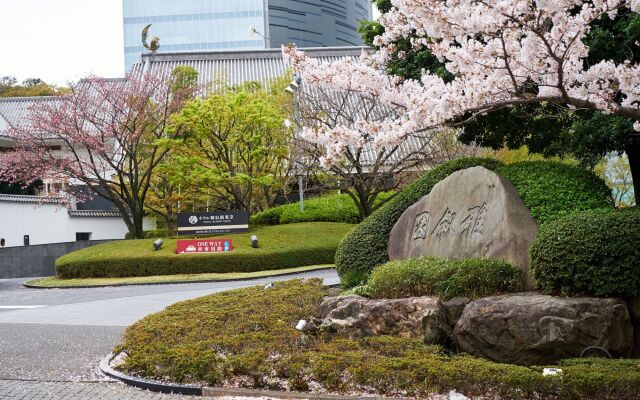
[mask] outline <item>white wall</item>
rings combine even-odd
[[[67,209],[55,204],[44,204],[5,202],[0,202],[0,238],[4,238],[6,247],[23,246],[23,235],[30,235],[30,245],[69,242],[74,242],[76,238],[76,232],[92,232],[90,240],[124,239],[127,229],[121,217],[69,217]],[[155,229],[155,220],[145,218],[144,230]]]

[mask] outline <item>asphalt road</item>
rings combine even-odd
[[[120,339],[126,327],[147,315],[161,310],[173,303],[217,292],[255,285],[264,285],[270,282],[300,278],[322,278],[326,284],[335,284],[340,281],[333,270],[307,272],[290,276],[243,281],[170,285],[137,286],[85,289],[27,289],[21,284],[28,279],[0,280],[0,388],[3,384],[7,392],[35,384],[40,387],[51,382],[84,382],[80,386],[94,390],[87,382],[102,382],[95,385],[103,385],[109,381],[98,372],[98,361],[110,352]],[[70,389],[63,385],[62,391]],[[139,398],[134,396],[125,398]]]

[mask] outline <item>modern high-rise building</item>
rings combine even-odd
[[[371,0],[123,0],[125,61],[127,70],[140,59],[140,54],[145,51],[141,44],[141,32],[146,25],[152,24],[149,37],[160,37],[160,52],[193,51],[235,49],[260,49],[278,47],[283,44],[294,43],[300,47],[359,46],[364,44],[357,30],[360,20],[373,18]],[[253,27],[259,34],[251,36],[249,29]]]

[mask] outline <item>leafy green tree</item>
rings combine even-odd
[[[587,167],[594,168],[603,157],[611,152],[627,153],[635,187],[640,187],[640,136],[633,130],[632,121],[624,117],[612,116],[597,112],[571,109],[549,104],[531,104],[510,108],[500,109],[483,116],[466,121],[453,121],[465,125],[458,140],[496,149],[504,147],[515,149],[525,146],[532,152],[542,154],[547,157],[571,155]],[[612,60],[617,63],[640,61],[640,15],[624,9],[614,19],[605,17],[595,21],[585,42],[589,47],[589,56],[586,63],[592,65],[603,60]],[[397,42],[397,51],[388,68],[388,73],[404,78],[419,79],[423,69],[433,72],[447,80],[455,79],[441,62],[432,55],[428,49],[415,50],[408,39]],[[374,38],[385,30],[378,22],[361,22],[360,32],[367,44],[373,45]],[[391,0],[373,0],[383,15],[392,8]],[[536,87],[524,87],[523,90],[536,92]],[[636,191],[636,203],[639,199],[640,191]]]
[[[192,191],[181,174],[179,166],[171,148],[172,139],[167,138],[158,140],[158,145],[163,149],[168,150],[162,160],[153,171],[150,181],[149,189],[145,203],[145,208],[163,220],[168,236],[174,236],[177,232],[177,215],[179,211],[181,201]],[[172,93],[179,93],[196,89],[198,82],[198,72],[192,66],[177,66],[172,72]]]
[[[198,186],[211,197],[218,206],[226,209],[256,212],[272,206],[281,192],[286,189],[291,166],[288,161],[290,138],[290,131],[284,125],[286,111],[280,104],[283,90],[280,83],[266,89],[255,83],[249,83],[242,86],[213,94],[206,98],[193,100],[174,119],[173,126],[186,132],[184,140],[172,143],[177,154],[175,162],[180,168],[181,179],[192,185]]]
[[[38,78],[29,78],[23,81],[22,84],[18,84],[18,80],[14,77],[10,76],[0,77],[0,97],[26,97],[49,96],[57,96],[69,92],[69,88],[57,87],[49,84]]]

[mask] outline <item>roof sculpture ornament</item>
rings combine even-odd
[[[149,30],[152,25],[153,24],[148,24],[142,31],[142,45],[153,53],[156,53],[157,51],[160,47],[160,39],[158,36],[154,36],[151,40],[151,42],[148,42],[148,40]]]

